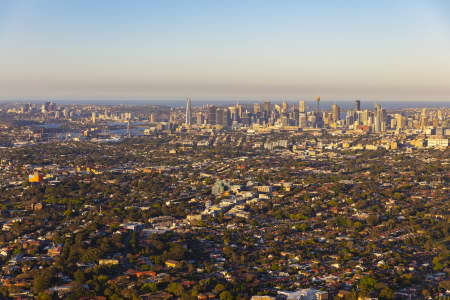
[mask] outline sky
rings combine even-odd
[[[73,100],[95,99],[172,100],[190,98],[200,100],[297,99],[310,100],[318,96],[325,100],[343,100],[362,99],[388,101],[450,101],[450,1],[444,0],[311,1],[265,1],[163,0],[159,1],[79,0],[0,0],[0,100],[33,100],[50,99]]]

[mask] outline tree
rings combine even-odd
[[[172,245],[168,253],[169,258],[177,260],[180,260],[184,258],[186,251],[186,249],[180,245],[178,244],[172,244]]]
[[[221,300],[233,300],[233,297],[229,291],[224,291],[220,293],[219,298]]]
[[[83,271],[79,270],[77,270],[74,274],[74,278],[78,283],[83,284],[85,281],[85,275]]]
[[[435,256],[437,257],[434,257],[432,261],[433,267],[433,268],[435,271],[439,271],[443,269],[443,267],[441,263],[440,262],[439,257]]]
[[[215,293],[219,293],[225,290],[225,286],[223,284],[219,283],[215,286],[214,291]]]
[[[40,271],[34,278],[33,283],[33,291],[37,294],[44,291],[45,290],[51,286],[53,279],[53,271],[49,269],[45,269],[47,270]]]
[[[44,292],[40,292],[37,296],[36,299],[39,300],[51,300],[52,298],[50,294]]]
[[[158,287],[156,283],[152,282],[148,283],[144,283],[142,286],[142,290],[144,290],[146,292],[156,292],[158,289]]]
[[[183,294],[184,290],[182,284],[177,282],[172,282],[168,285],[167,290],[167,291],[177,296],[181,296]]]
[[[378,216],[374,215],[370,215],[367,219],[367,222],[370,226],[374,226],[378,224]]]
[[[361,279],[359,284],[359,288],[363,296],[367,296],[374,290],[377,283],[376,280],[370,277],[366,276]]]
[[[0,299],[8,299],[8,289],[6,287],[2,287],[1,285],[0,290]]]
[[[384,287],[380,292],[379,296],[381,300],[382,299],[394,299],[394,295],[395,296],[393,289],[392,291],[389,287]]]

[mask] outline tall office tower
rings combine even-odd
[[[423,108],[421,112],[421,117],[420,121],[421,120],[420,124],[422,128],[428,125],[427,110],[426,108]]]
[[[406,127],[406,117],[401,114],[397,114],[395,115],[396,123],[396,128],[399,129],[405,129]]]
[[[422,128],[428,126],[428,120],[426,116],[421,116],[420,123],[420,125]]]
[[[337,121],[340,120],[340,107],[338,105],[334,104],[332,106],[332,118],[335,123]]]
[[[174,108],[171,108],[169,114],[169,123],[175,123],[176,119],[176,114],[174,110],[172,109]]]
[[[237,107],[235,106],[232,106],[228,107],[228,108],[230,116],[230,119],[233,121],[237,121],[239,119],[237,115]]]
[[[423,108],[421,112],[421,117],[426,117],[427,115],[427,108]]]
[[[94,125],[96,122],[96,112],[92,112],[91,116],[91,120]]]
[[[381,109],[380,114],[380,123],[381,121],[380,128],[381,132],[385,132],[386,131],[386,127],[387,113],[385,109]]]
[[[282,113],[286,113],[288,109],[288,106],[286,101],[284,99],[282,102],[281,111]]]
[[[254,104],[253,105],[253,112],[255,115],[262,112],[262,105],[260,103],[256,103]]]
[[[307,117],[306,113],[299,113],[299,127],[302,128],[306,128],[307,126]]]
[[[345,124],[348,126],[354,123],[354,114],[348,111],[347,111],[345,119]]]
[[[360,103],[361,104],[360,100],[355,100],[354,106],[354,110],[356,111],[360,111],[361,109]]]
[[[302,99],[300,102],[299,100],[299,113],[305,113],[305,103]]]
[[[382,128],[380,127],[382,127],[381,122],[382,124],[382,110],[380,105],[379,104],[375,104],[374,117],[374,131],[377,132],[381,132]]]
[[[149,119],[150,123],[155,123],[155,118],[154,113],[151,113]]]
[[[363,125],[369,125],[369,112],[366,108],[366,110],[364,110],[361,117],[361,121]]]
[[[200,111],[201,112],[197,112],[196,117],[196,121],[197,125],[202,125],[204,122],[204,117],[202,112]]]
[[[265,103],[264,101],[264,113],[267,119],[270,115],[271,111],[271,103],[270,101],[266,101]]]
[[[362,111],[358,111],[352,114],[353,115],[353,119],[352,124],[361,125],[362,123],[362,117],[363,113]]]
[[[216,124],[216,107],[214,106],[209,106],[207,110],[207,124],[214,125]]]
[[[48,108],[49,102],[47,102],[41,105],[41,111],[42,113],[46,113],[48,112]]]
[[[320,112],[320,96],[317,96],[316,99],[316,104],[317,108],[316,113],[315,126],[312,126],[316,128],[321,128],[323,125],[323,121],[322,114]]]
[[[217,108],[216,113],[216,123],[217,125],[221,125],[225,127],[229,126],[230,122],[230,115],[228,109],[224,108]]]
[[[56,109],[56,103],[52,102],[49,102],[48,107],[48,111],[55,111]]]
[[[216,111],[216,124],[219,125],[223,125],[224,120],[223,119],[223,109],[221,108],[217,108]]]
[[[317,127],[317,118],[315,114],[311,114],[308,118],[309,124],[310,122],[310,127],[314,127],[313,128]]]
[[[380,116],[379,114],[375,114],[374,119],[374,132],[375,132],[379,133],[381,130],[381,123]]]
[[[294,121],[295,125],[298,125],[299,123],[299,113],[297,108],[294,104],[293,109],[288,115],[290,117],[288,118]]]
[[[371,126],[373,129],[374,123],[374,115],[372,114],[370,114],[367,121],[367,126]]]
[[[230,112],[228,108],[224,108],[223,111],[223,116],[224,124],[222,125],[226,126],[229,126],[231,123],[231,117]]]
[[[398,130],[399,126],[397,124],[397,118],[392,118],[390,121],[390,128],[393,129],[397,128]]]
[[[275,112],[280,114],[281,112],[281,107],[277,104],[274,105],[274,110],[272,111],[276,111]]]
[[[189,97],[187,98],[186,111],[186,122],[184,122],[188,125],[191,125],[191,116],[192,118],[191,111],[191,98]]]
[[[375,114],[379,111],[381,110],[381,105],[375,103],[374,106],[374,110]]]
[[[242,105],[238,104],[236,106],[238,114],[239,119],[240,118],[243,118],[244,116],[244,109]]]
[[[41,109],[41,111],[44,115],[47,111],[48,113],[48,107],[47,103],[49,103],[51,102],[47,102],[43,104],[42,103]]]

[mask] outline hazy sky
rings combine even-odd
[[[311,99],[316,95],[333,100],[369,99],[374,100],[450,100],[450,1],[415,0],[339,1],[235,1],[195,0],[185,1],[53,0],[0,0],[0,99],[182,99],[189,95],[194,99]]]

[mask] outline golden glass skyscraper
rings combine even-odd
[[[304,113],[305,111],[305,103],[302,99],[300,102],[299,100],[299,113]]]
[[[340,108],[337,104],[333,104],[332,107],[332,117],[334,122],[338,121],[340,118]]]

